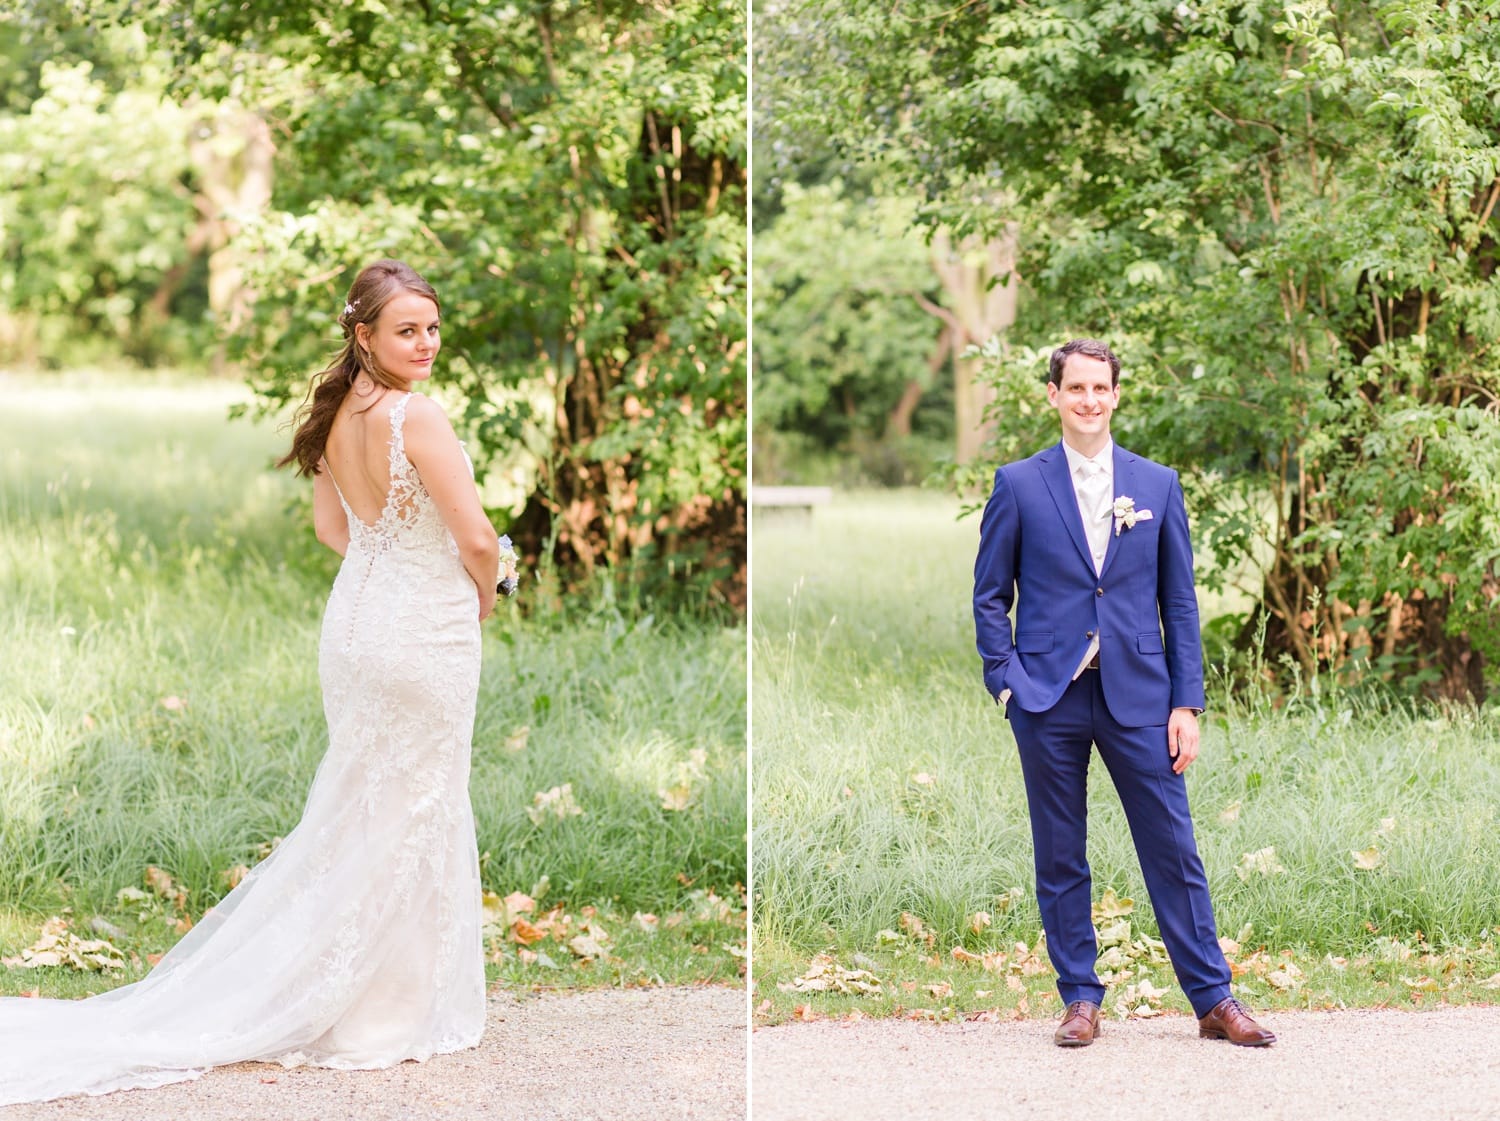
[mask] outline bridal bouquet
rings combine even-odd
[[[500,579],[497,585],[497,593],[507,596],[513,596],[517,590],[519,578],[518,565],[519,558],[508,535],[500,535],[498,539],[500,552]]]

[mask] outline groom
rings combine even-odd
[[[1091,919],[1091,883],[1085,848],[1087,768],[1095,744],[1122,800],[1159,927],[1181,987],[1199,1018],[1200,1036],[1260,1047],[1275,1041],[1230,994],[1230,971],[1218,943],[1205,874],[1194,841],[1183,773],[1199,752],[1198,715],[1205,701],[1189,526],[1176,472],[1121,449],[1110,438],[1110,418],[1119,402],[1119,361],[1104,342],[1080,338],[1052,352],[1046,398],[1060,416],[1062,443],[999,469],[982,520],[973,602],[986,689],[1005,706],[1019,752],[1032,825],[1038,898],[1050,957],[1066,1009],[1054,1040],[1064,1047],[1088,1046],[1099,1032],[1100,1007],[1105,991],[1095,972],[1096,942]],[[1016,600],[1014,628],[1008,613]]]

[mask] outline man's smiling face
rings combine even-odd
[[[1064,438],[1074,448],[1089,454],[1100,446],[1109,433],[1110,419],[1119,402],[1119,386],[1112,384],[1112,368],[1108,361],[1074,352],[1067,357],[1061,373],[1061,385],[1049,382],[1047,388],[1049,404],[1058,410]]]

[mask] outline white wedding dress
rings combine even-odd
[[[82,1001],[0,998],[0,1105],[158,1085],[196,1077],[212,1066],[249,1059],[344,1068],[376,1068],[473,1046],[482,1034],[485,1012],[478,860],[467,781],[481,657],[477,594],[438,511],[404,452],[402,429],[409,393],[391,409],[390,489],[378,522],[367,526],[343,503],[352,537],[325,611],[318,658],[330,746],[316,773],[301,821],[285,840],[138,982]]]

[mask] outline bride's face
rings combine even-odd
[[[366,349],[380,369],[408,383],[427,379],[431,373],[433,361],[440,348],[440,316],[436,304],[426,296],[410,292],[401,292],[386,303],[373,325],[358,324],[356,328],[358,343]]]

